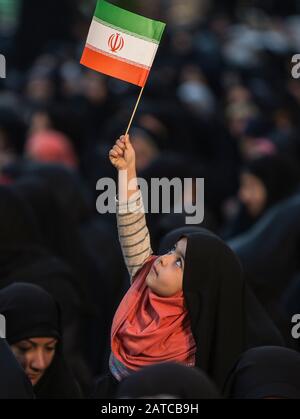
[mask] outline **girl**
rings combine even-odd
[[[173,248],[167,253],[158,257],[152,254],[148,230],[146,224],[141,195],[137,185],[135,165],[135,153],[128,136],[122,136],[109,152],[111,163],[119,170],[119,200],[117,200],[117,216],[119,236],[124,257],[131,279],[131,286],[117,309],[112,326],[110,368],[112,377],[102,380],[97,392],[98,397],[103,397],[114,391],[118,382],[133,372],[150,365],[169,361],[202,368],[221,388],[229,368],[239,354],[249,347],[267,344],[282,344],[281,337],[243,280],[240,264],[231,250],[215,235],[203,229],[198,232],[183,233],[180,229],[173,237]],[[127,171],[127,179],[123,176]]]
[[[25,283],[16,283],[4,288],[0,292],[0,312],[5,316],[7,324],[7,340],[14,354],[25,372],[33,387],[36,397],[49,399],[54,398],[79,398],[80,394],[79,389],[63,358],[59,307],[48,293],[38,286]]]

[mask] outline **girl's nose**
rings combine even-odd
[[[164,256],[163,254],[160,258],[160,262],[162,266],[166,266],[168,262],[168,259],[170,255],[166,254]]]

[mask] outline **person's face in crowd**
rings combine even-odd
[[[10,346],[18,361],[23,368],[32,385],[36,385],[51,364],[53,360],[56,351],[57,339],[50,337],[45,337],[43,338],[32,338],[20,341]]]
[[[108,94],[106,85],[103,77],[97,73],[90,71],[86,72],[81,81],[81,88],[84,96],[92,103],[96,104],[100,104],[104,103],[107,98],[107,94]]]
[[[168,129],[167,128],[161,120],[156,116],[150,113],[144,113],[139,117],[138,122],[141,127],[150,131],[158,135],[158,136],[167,137],[168,133]]]
[[[159,152],[155,144],[150,140],[145,137],[138,135],[134,135],[131,139],[132,144],[135,150],[136,158],[136,166],[138,172],[147,168],[159,154]]]
[[[240,102],[236,101],[228,105],[226,109],[227,123],[230,134],[235,138],[239,140],[242,138],[244,132],[248,122],[251,118],[255,117],[257,113],[256,107],[250,102]]]
[[[26,97],[31,100],[43,103],[45,103],[50,100],[54,96],[55,88],[52,80],[48,78],[44,77],[36,77],[31,80],[28,83],[26,87]]]
[[[52,128],[52,124],[48,114],[47,113],[42,111],[38,111],[33,114],[30,121],[30,124],[28,132],[28,136],[30,136],[39,132],[47,130]]]
[[[176,244],[168,253],[157,258],[154,263],[146,279],[146,283],[151,290],[156,294],[163,297],[170,297],[182,291],[183,280],[184,264],[187,242],[187,238],[181,238]]]
[[[240,188],[239,193],[239,198],[241,202],[245,205],[250,215],[254,216],[258,216],[263,210],[266,204],[267,198],[267,192],[265,187],[261,180],[255,176],[249,173],[243,173],[241,176]]]
[[[177,30],[173,35],[171,39],[171,45],[172,49],[176,55],[186,55],[190,52],[192,51],[193,43],[193,38],[191,34],[186,30]]]
[[[235,114],[237,115],[232,115],[228,120],[228,126],[230,133],[233,137],[238,139],[241,138],[242,134],[245,129],[247,122],[248,119],[242,115],[241,115]]]
[[[227,94],[227,99],[228,103],[234,103],[241,104],[248,103],[252,100],[251,93],[247,88],[241,85],[237,85],[228,89]]]

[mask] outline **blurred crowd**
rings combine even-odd
[[[36,393],[37,397],[91,395],[95,378],[107,372],[111,323],[116,308],[128,286],[128,277],[119,244],[115,214],[98,214],[96,210],[97,180],[104,177],[117,179],[117,173],[108,161],[108,151],[126,128],[139,92],[137,87],[89,70],[79,64],[95,5],[95,0],[43,0],[0,0],[0,53],[6,57],[7,77],[0,80],[0,312],[5,312],[12,335],[7,340],[22,353],[18,343],[27,337],[25,331],[34,329],[37,317],[44,316],[48,329],[39,332],[38,337],[51,336],[52,342],[38,342],[43,348],[62,336],[64,344],[57,349],[48,386],[42,383]],[[299,341],[291,337],[291,317],[300,311],[300,79],[292,78],[292,56],[300,52],[300,1],[254,0],[213,1],[205,0],[111,1],[136,13],[167,22],[167,27],[130,132],[131,140],[136,152],[138,176],[148,180],[154,177],[205,179],[205,217],[201,225],[222,237],[240,258],[248,282],[284,337],[291,351],[300,351]],[[185,215],[171,210],[171,214],[147,214],[153,252],[158,255],[159,245],[166,233],[185,224]],[[280,354],[273,348],[273,355],[246,353],[259,363],[260,356],[268,358],[271,365],[285,371],[284,360],[289,358],[286,353]],[[242,386],[234,393],[234,380],[243,379],[239,372],[241,359],[230,379],[230,394],[237,397]],[[195,203],[195,192],[194,188],[185,193],[186,206]],[[218,394],[212,384],[206,384],[207,397]],[[292,396],[300,396],[299,373],[296,391]],[[76,382],[68,381],[70,367]],[[299,354],[292,352],[294,357],[299,370]],[[169,394],[173,390],[161,388],[160,393]],[[61,394],[53,383],[61,382]],[[202,385],[206,379],[195,374]],[[15,320],[25,318],[20,327]],[[66,382],[56,374],[59,369]],[[62,373],[63,356],[67,361]],[[53,307],[57,302],[59,315]]]

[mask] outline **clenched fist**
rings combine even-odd
[[[133,147],[130,141],[129,135],[125,135],[127,136],[122,136],[118,139],[113,147],[109,152],[109,157],[112,164],[117,170],[124,170],[135,169],[135,152]]]

